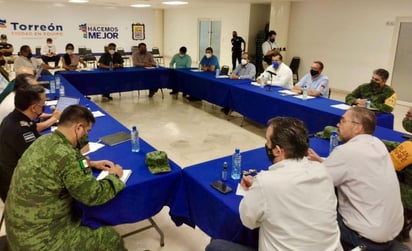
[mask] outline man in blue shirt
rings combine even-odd
[[[307,90],[307,94],[311,96],[319,96],[328,97],[329,91],[329,81],[328,77],[322,74],[321,74],[324,68],[324,64],[320,61],[314,61],[311,66],[311,68],[310,73],[308,73],[294,86],[292,90],[298,93],[302,93],[303,89],[303,88],[306,84]]]
[[[203,57],[200,62],[202,72],[203,71],[209,71],[213,72],[217,69],[219,69],[219,64],[218,59],[217,57],[213,55],[213,50],[211,47],[207,47],[205,51],[205,55]]]

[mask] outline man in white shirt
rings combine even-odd
[[[284,87],[290,89],[293,87],[293,74],[291,69],[287,65],[283,63],[283,58],[281,54],[276,54],[272,56],[272,65],[266,68],[266,70],[258,77],[257,82],[261,84],[262,78],[263,76],[265,84],[272,85],[276,85]]]
[[[406,247],[394,240],[403,227],[403,208],[401,200],[399,184],[389,153],[381,140],[373,136],[376,125],[376,118],[374,112],[362,107],[353,107],[344,114],[337,125],[339,140],[345,143],[334,149],[327,159],[323,160],[313,150],[309,150],[309,158],[323,163],[331,176],[334,184],[337,189],[339,203],[338,212],[338,220],[341,233],[342,245],[349,250],[360,245],[366,246],[366,250],[397,250],[410,250]]]
[[[44,63],[47,64],[50,62],[54,62],[54,67],[57,68],[59,67],[60,56],[57,55],[56,48],[54,44],[53,45],[53,41],[51,38],[47,38],[46,43],[47,44],[43,46],[41,50],[42,57],[41,57]]]
[[[52,67],[47,64],[42,63],[40,62],[35,58],[33,56],[30,46],[26,45],[22,45],[20,49],[20,56],[15,59],[14,66],[15,71],[18,71],[21,67],[25,67],[29,68],[33,70],[33,74],[36,75],[37,70],[42,70],[41,75],[51,75],[51,73],[47,70],[50,69],[54,69],[54,67]]]
[[[259,228],[259,251],[294,251],[298,250],[313,251],[333,251],[342,250],[340,240],[336,209],[337,202],[332,181],[324,166],[317,162],[308,160],[306,156],[309,145],[307,128],[302,121],[294,118],[277,117],[269,121],[266,133],[266,152],[269,159],[273,164],[268,171],[262,171],[254,177],[248,176],[243,176],[241,184],[247,191],[239,206],[240,219],[245,226],[251,229]],[[214,240],[207,246],[206,251],[229,250],[241,251],[254,249],[222,240]]]
[[[262,53],[263,57],[262,62],[263,70],[267,68],[269,65],[269,63],[265,61],[265,56],[269,56],[269,58],[270,60],[270,56],[276,53],[278,53],[278,46],[275,41],[277,33],[275,31],[271,30],[270,32],[269,30],[268,36],[266,41],[262,43]]]

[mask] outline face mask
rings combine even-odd
[[[66,53],[70,55],[73,54],[73,50],[66,50]]]
[[[275,158],[274,153],[273,155],[272,149],[270,149],[265,143],[265,146],[266,154],[270,162],[273,163],[273,162]]]
[[[412,120],[407,119],[409,118],[404,118],[402,122],[403,128],[407,131],[411,133],[412,133]]]
[[[51,48],[52,46],[52,44],[48,44],[48,47]]]
[[[109,54],[112,55],[115,53],[115,50],[109,50]]]
[[[371,80],[370,84],[374,90],[375,89],[376,89],[380,87],[379,83],[375,82]]]
[[[212,56],[212,54],[208,53],[206,53],[206,58],[211,58]]]
[[[147,50],[146,48],[142,49],[144,48],[140,49],[140,53],[143,54],[144,54],[148,51]]]
[[[272,38],[268,41],[270,41],[272,43],[276,40]]]
[[[319,71],[314,70],[310,70],[310,73],[312,77],[318,75],[319,73]]]
[[[27,55],[28,60],[29,59],[31,59],[33,55],[31,52]]]
[[[88,135],[84,135],[84,136],[77,140],[77,144],[76,147],[79,151],[80,150],[89,143]]]
[[[179,54],[179,57],[183,58],[185,55],[186,54]]]
[[[242,65],[246,65],[248,63],[246,59],[241,59],[241,63]]]
[[[6,64],[6,61],[4,60],[0,60],[0,66],[2,66]]]
[[[279,67],[279,63],[276,61],[275,60],[272,64],[273,68],[277,69]]]

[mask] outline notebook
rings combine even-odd
[[[80,98],[65,96],[61,96],[58,100],[56,107],[58,110],[62,111],[67,107],[71,105],[74,105],[79,104],[80,100]]]
[[[130,169],[123,169],[123,174],[121,178],[120,179],[124,182],[122,183],[126,183],[132,172],[132,170]],[[96,179],[99,180],[104,179],[109,173],[109,172],[104,170],[103,172],[102,170]]]
[[[99,138],[99,142],[100,141],[110,146],[113,146],[124,142],[130,140],[130,133],[124,132],[118,132],[113,134],[112,134]]]

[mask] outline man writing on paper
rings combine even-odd
[[[81,139],[87,135],[95,121],[91,112],[85,107],[78,105],[73,105],[66,108],[62,113],[57,130],[36,140],[25,152],[21,158],[15,170],[6,202],[5,211],[5,219],[7,230],[7,237],[11,250],[126,250],[119,234],[113,228],[104,226],[94,230],[81,225],[81,221],[74,209],[74,199],[88,205],[100,205],[114,198],[126,185],[119,178],[123,175],[122,167],[107,160],[95,161],[88,161],[79,152]],[[93,177],[89,165],[103,170],[107,170],[110,174],[99,182]]]

